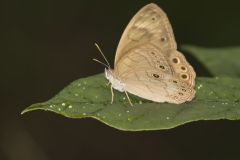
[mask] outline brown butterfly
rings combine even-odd
[[[139,11],[136,14],[132,19],[126,28],[122,36],[117,49],[115,58],[114,69],[110,69],[109,62],[104,74],[111,84],[112,98],[112,103],[114,95],[112,87],[113,88],[121,92],[125,92],[130,103],[132,105],[127,92],[155,102],[166,102],[179,104],[192,100],[195,94],[194,88],[196,75],[192,66],[188,63],[183,54],[178,51],[172,28],[167,16],[162,9],[155,4],[152,3],[145,6]],[[101,53],[100,48],[98,47]]]

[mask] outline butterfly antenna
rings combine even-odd
[[[108,68],[110,67],[106,64],[102,62],[97,59],[92,59],[92,60],[97,62],[107,67]]]
[[[104,64],[109,68],[110,68],[110,65],[108,61],[100,48],[96,42],[95,45],[103,57],[107,64],[108,65]],[[97,60],[97,62],[101,63],[102,65],[103,63]],[[96,61],[96,60],[95,59],[95,61]]]

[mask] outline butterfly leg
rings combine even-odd
[[[131,106],[133,106],[133,105],[130,98],[129,97],[127,91],[124,91],[126,95]]]
[[[106,82],[107,87],[110,83],[110,80],[107,84]]]
[[[111,93],[112,95],[111,104],[113,104],[114,96],[113,88],[111,84]]]

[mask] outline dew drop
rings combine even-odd
[[[98,95],[96,95],[95,98],[98,99]]]
[[[222,105],[228,105],[228,103],[226,102],[222,102]]]
[[[216,80],[220,79],[218,78],[220,77],[215,77]]]
[[[171,118],[167,116],[166,119],[169,120]]]
[[[128,121],[132,121],[132,119],[128,117],[127,119]]]
[[[139,104],[142,104],[142,101],[139,101]]]
[[[204,86],[201,84],[196,88],[200,89]]]
[[[81,86],[81,83],[78,83],[77,86]]]
[[[127,98],[124,97],[121,99],[125,100]]]
[[[104,119],[107,117],[105,116],[101,117]]]
[[[84,113],[82,113],[83,116],[87,116],[86,115],[85,111]]]
[[[212,95],[213,93],[213,91],[211,91],[210,90],[209,95]]]
[[[63,103],[62,102],[62,106],[65,106],[67,104]]]
[[[79,96],[79,94],[77,93],[73,94],[76,96]]]
[[[122,115],[123,114],[119,113],[118,116],[121,117]]]
[[[129,110],[125,111],[128,113],[129,113]]]
[[[70,109],[74,106],[71,105],[69,105],[68,108]]]
[[[86,86],[87,82],[86,81],[83,82]]]
[[[81,89],[85,90],[87,88],[84,87]]]
[[[58,111],[61,111],[61,108],[58,108]]]
[[[53,105],[48,106],[51,108],[53,108]]]

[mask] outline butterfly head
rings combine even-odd
[[[105,68],[105,74],[106,80],[107,78],[110,82],[112,78],[113,80],[112,70],[109,68]]]
[[[114,76],[113,71],[112,69],[108,68],[109,69],[105,68],[105,75],[106,79],[108,79],[111,84],[113,88],[121,92],[125,91],[125,84],[120,80],[116,77]]]

